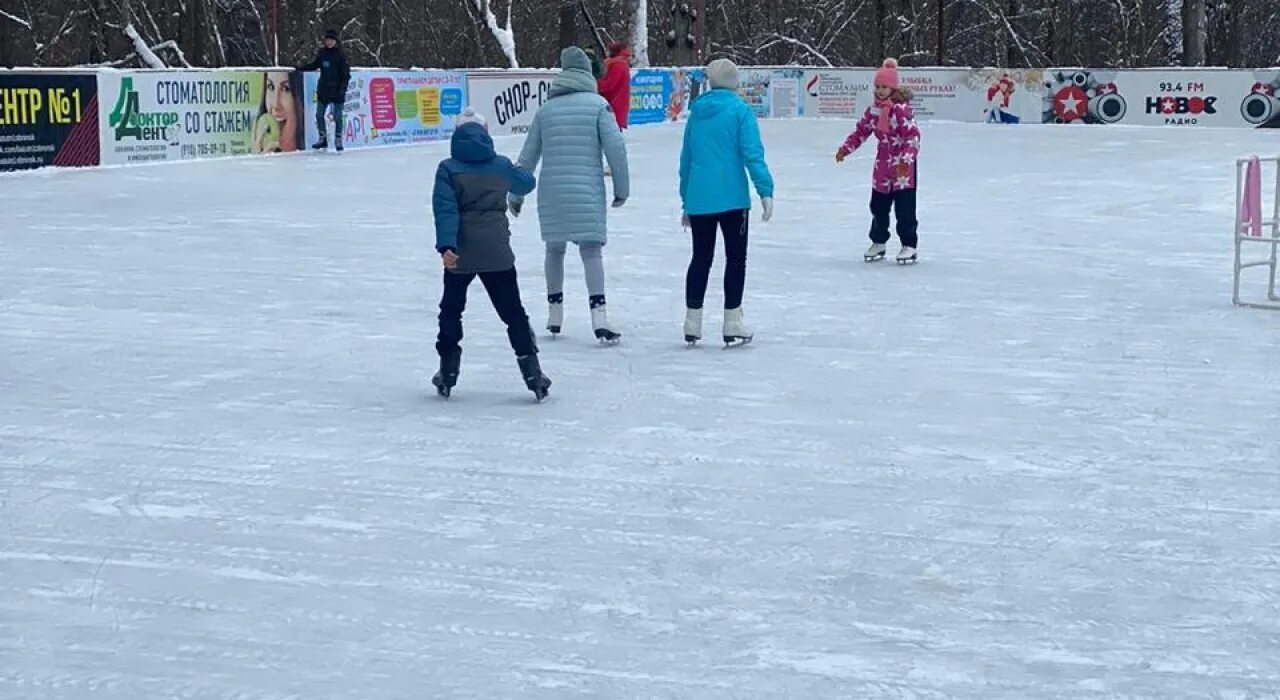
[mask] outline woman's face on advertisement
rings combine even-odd
[[[265,94],[265,105],[273,117],[283,124],[292,124],[295,110],[295,102],[290,83],[290,73],[282,72],[266,73]]]

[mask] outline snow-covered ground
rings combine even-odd
[[[1230,306],[1232,162],[1239,154],[1280,149],[1273,131],[924,125],[919,266],[864,265],[870,151],[837,168],[831,157],[849,123],[774,122],[763,127],[779,189],[776,221],[753,225],[746,308],[757,341],[746,349],[684,348],[680,328],[688,247],[674,193],[679,130],[665,126],[631,131],[634,199],[614,216],[607,256],[611,312],[625,334],[621,347],[600,349],[590,337],[580,264],[569,258],[567,338],[540,341],[553,397],[534,405],[482,289],[473,286],[461,382],[451,403],[429,389],[440,272],[426,206],[439,147],[0,177],[0,698],[59,699],[725,698],[1264,698],[1280,690],[1280,316]],[[536,327],[544,325],[540,246],[532,211],[515,224],[523,291]],[[708,298],[710,337],[719,329],[719,265]]]

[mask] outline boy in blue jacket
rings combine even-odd
[[[507,194],[523,196],[533,191],[537,182],[531,173],[512,164],[508,158],[497,154],[482,117],[469,109],[459,118],[451,143],[451,157],[441,162],[436,173],[432,202],[436,234],[436,246],[445,268],[436,347],[440,358],[440,368],[431,381],[440,395],[448,398],[460,372],[462,317],[469,285],[478,275],[503,323],[526,384],[540,402],[547,396],[551,381],[541,372],[536,344],[520,295],[507,215]]]

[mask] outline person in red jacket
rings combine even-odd
[[[613,42],[608,47],[608,57],[605,63],[605,74],[598,82],[598,93],[610,103],[619,127],[625,131],[628,124],[630,101],[630,63],[631,53],[629,47],[619,42]]]

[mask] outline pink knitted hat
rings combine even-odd
[[[874,85],[889,87],[895,89],[899,88],[898,67],[898,63],[896,59],[892,58],[886,58],[882,66],[876,70],[874,77]]]

